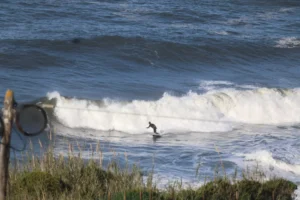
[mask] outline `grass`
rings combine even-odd
[[[241,179],[237,179],[236,173],[231,179],[226,174],[222,176],[217,175],[211,180],[206,180],[202,186],[197,188],[183,188],[181,183],[176,183],[170,184],[164,189],[158,189],[154,183],[152,173],[149,174],[147,180],[143,180],[143,176],[140,170],[135,165],[121,169],[116,161],[112,161],[107,167],[103,168],[102,163],[102,153],[98,148],[93,154],[98,154],[99,160],[93,159],[87,161],[82,158],[80,153],[76,155],[73,153],[73,149],[70,145],[68,156],[55,156],[51,147],[39,156],[33,153],[26,153],[25,158],[26,162],[21,164],[16,161],[10,168],[10,173],[8,199],[37,200],[47,199],[48,200],[78,200],[82,199],[93,200],[193,200],[292,200],[294,191],[298,188],[295,184],[287,180],[280,178],[274,178],[268,181],[262,181],[263,174],[254,170],[244,173]],[[42,144],[40,143],[41,148],[43,148]]]

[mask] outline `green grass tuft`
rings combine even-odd
[[[110,163],[105,170],[102,167],[102,160],[83,160],[80,155],[74,156],[71,146],[68,157],[54,155],[51,148],[39,157],[28,154],[22,165],[17,163],[10,169],[10,173],[8,199],[13,200],[17,199],[24,200],[38,200],[42,199],[53,200],[79,200],[83,199],[94,200],[292,200],[293,194],[297,187],[293,182],[280,178],[275,178],[266,182],[258,181],[259,178],[249,178],[249,176],[243,176],[242,180],[235,179],[231,181],[226,177],[219,177],[207,182],[202,186],[198,188],[183,188],[181,182],[170,183],[165,189],[158,189],[154,183],[153,178],[153,168],[149,175],[147,180],[143,180],[142,174],[139,168],[134,165],[130,168],[123,169],[119,167],[117,162]],[[94,152],[98,153],[100,158],[102,157],[102,152]],[[254,174],[260,174],[256,170]]]
[[[43,196],[45,194],[50,194],[53,196],[57,196],[63,192],[66,188],[64,183],[59,179],[61,178],[52,175],[46,172],[36,171],[32,172],[25,172],[24,174],[20,174],[20,176],[11,186],[13,194],[14,195],[18,196],[20,194],[24,193],[29,196],[33,196],[31,197],[36,198]]]
[[[274,179],[266,182],[262,184],[261,188],[259,189],[258,194],[256,200],[271,200],[275,199],[286,200],[292,200],[292,196],[291,194],[297,189],[297,185],[296,185],[290,181],[279,178],[280,179]]]

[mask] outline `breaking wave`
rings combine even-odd
[[[116,130],[131,133],[142,133],[148,130],[146,128],[148,121],[155,123],[160,131],[187,132],[185,131],[202,132],[229,131],[241,124],[266,124],[271,125],[300,123],[300,89],[277,89],[259,88],[255,89],[241,90],[230,88],[218,90],[201,94],[190,92],[183,96],[175,96],[165,93],[160,99],[153,101],[139,100],[135,100],[128,102],[106,99],[99,101],[63,97],[57,92],[52,92],[47,95],[48,99],[56,99],[56,106],[54,109],[54,116],[64,125],[73,128],[88,128],[105,131],[110,130]]]

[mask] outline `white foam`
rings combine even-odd
[[[273,171],[277,170],[292,173],[293,175],[295,174],[300,175],[300,165],[294,164],[290,164],[283,161],[274,159],[272,153],[269,152],[265,150],[262,150],[254,152],[247,154],[239,154],[237,155],[244,156],[244,160],[246,163],[247,165],[247,162],[254,162],[260,164],[264,167],[264,172],[266,172],[270,170]]]
[[[200,90],[204,90],[208,92],[213,93],[222,92],[222,90],[230,88],[235,89],[258,89],[258,87],[253,85],[250,85],[236,84],[232,82],[228,81],[224,81],[220,80],[218,81],[206,80],[202,80],[201,82],[200,80],[199,88]]]
[[[151,101],[135,100],[131,102],[123,102],[104,99],[101,105],[94,101],[64,98],[56,92],[47,94],[49,99],[56,98],[57,102],[54,113],[61,123],[72,128],[79,127],[96,129],[101,130],[117,130],[132,133],[142,133],[146,131],[153,131],[146,128],[149,120],[156,124],[159,130],[178,132],[195,131],[197,132],[228,131],[232,130],[238,123],[257,124],[273,124],[296,123],[300,122],[300,89],[284,90],[261,88],[253,90],[237,90],[230,88],[213,93],[199,94],[192,92],[180,97],[173,96],[166,93],[156,101]]]
[[[234,84],[234,83],[227,81],[214,81],[208,80],[204,80],[200,82],[200,84],[199,89],[203,89],[207,91],[214,90],[220,87],[229,86],[233,86]]]
[[[56,99],[54,98],[59,99],[60,97],[60,96],[59,92],[56,91],[48,93],[47,94],[48,99],[52,100],[50,99]]]
[[[295,200],[300,200],[300,185],[297,185],[297,188],[295,192],[294,191],[295,196]]]
[[[229,35],[229,32],[222,30],[220,31],[212,31],[212,33],[219,35]]]
[[[280,12],[284,12],[283,13],[287,12],[291,12],[295,9],[293,8],[282,8],[278,11]]]
[[[283,48],[292,48],[299,47],[300,45],[300,40],[298,38],[294,37],[284,37],[286,38],[281,38],[280,40],[276,42],[278,44],[274,47]]]
[[[173,131],[175,130],[179,132],[184,131],[204,131],[208,132],[217,130],[222,131],[227,130],[231,130],[231,125],[219,123],[218,121],[220,117],[218,112],[205,106],[206,102],[206,98],[198,98],[198,95],[193,93],[182,97],[176,97],[165,94],[162,98],[157,101],[144,101],[136,100],[128,103],[115,101],[108,99],[104,99],[102,107],[99,107],[96,102],[92,102],[87,100],[67,99],[61,96],[57,98],[57,103],[54,113],[61,123],[71,128],[80,127],[104,130],[111,130],[111,129],[123,131],[130,133],[142,133],[147,131],[148,121],[151,121],[155,123],[160,131],[161,131],[160,127],[163,127],[164,131]],[[198,121],[192,119],[201,119],[206,120],[206,117],[210,110],[210,113],[209,121]],[[198,112],[194,109],[200,106]],[[188,118],[193,120],[187,120],[183,118]],[[53,96],[50,92],[49,97]],[[148,129],[149,132],[153,130]],[[213,122],[210,120],[216,120]]]
[[[240,16],[242,17],[229,19],[224,23],[228,24],[233,25],[246,25],[250,20],[249,18],[245,16]]]

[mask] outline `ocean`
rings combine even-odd
[[[5,91],[9,88],[14,91],[16,100],[19,104],[26,103],[51,104],[55,108],[47,110],[52,131],[55,135],[54,150],[56,154],[67,155],[70,142],[80,148],[81,155],[87,159],[93,158],[92,148],[99,144],[106,164],[117,156],[121,165],[125,163],[136,164],[146,173],[153,169],[155,179],[161,187],[170,181],[179,180],[186,185],[199,185],[206,179],[214,177],[216,173],[232,175],[258,166],[265,174],[267,178],[279,176],[300,184],[300,13],[300,2],[296,0],[258,0],[109,0],[98,1],[76,0],[23,0],[8,1],[4,0],[0,2],[0,98],[4,98]],[[152,139],[152,130],[147,128],[149,120],[155,124],[162,137],[156,140]],[[46,144],[53,142],[48,140],[44,132],[41,136],[32,138],[35,149],[39,149],[38,140]],[[14,134],[12,144],[16,147],[22,147],[22,141]]]

